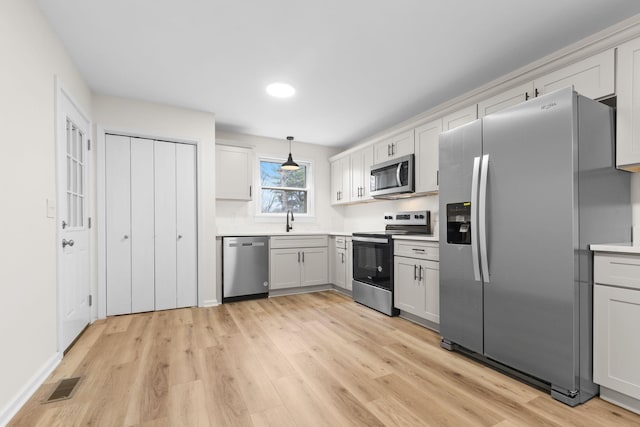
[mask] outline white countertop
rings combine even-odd
[[[604,252],[623,253],[640,254],[640,246],[634,246],[630,243],[613,243],[611,244],[594,244],[590,245],[590,249],[595,252]]]
[[[286,236],[290,235],[294,236],[317,235],[333,235],[332,233],[324,231],[301,231],[281,232],[267,231],[263,232],[257,231],[252,232],[219,232],[215,235],[218,237],[234,237],[257,236]],[[346,235],[344,234],[337,234],[340,235]]]
[[[427,236],[419,235],[392,235],[393,240],[394,239],[404,240],[425,241],[429,241],[438,242],[440,238],[432,236],[428,235]]]

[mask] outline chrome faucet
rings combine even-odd
[[[293,227],[290,223],[289,218],[289,214],[291,217],[291,222],[295,221],[294,220],[294,218],[292,210],[288,210],[287,213],[286,232],[288,232],[293,229]]]

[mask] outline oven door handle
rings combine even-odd
[[[389,243],[387,239],[371,237],[367,237],[353,236],[351,241],[357,242],[361,242],[378,243],[385,244]]]

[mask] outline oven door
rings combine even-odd
[[[357,281],[373,285],[391,291],[393,288],[393,265],[392,244],[388,239],[372,237],[354,236],[352,240],[353,244],[353,279]]]

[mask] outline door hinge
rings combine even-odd
[[[89,306],[92,306],[92,295],[90,295],[88,296]]]
[[[91,150],[91,141],[89,138],[87,141],[87,149],[88,151]]]
[[[92,220],[90,216],[88,219],[88,228],[91,229],[92,224]]]

